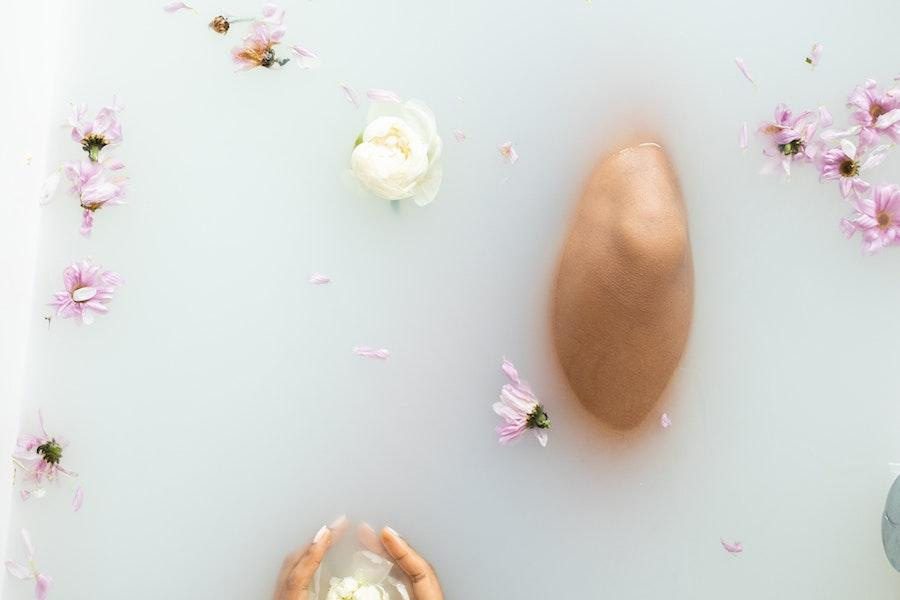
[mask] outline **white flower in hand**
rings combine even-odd
[[[415,199],[416,204],[423,206],[431,202],[436,195],[442,181],[442,171],[439,163],[443,144],[437,133],[434,115],[427,106],[415,99],[402,104],[382,102],[374,104],[369,115],[369,123],[358,139],[351,157],[351,170],[358,181],[366,188],[377,196],[387,200]]]

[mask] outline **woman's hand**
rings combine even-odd
[[[285,558],[277,581],[274,600],[307,600],[309,596],[309,587],[319,566],[331,544],[339,538],[347,528],[348,520],[342,516],[329,526],[323,526],[315,535],[310,544]]]
[[[444,596],[435,572],[432,566],[424,559],[395,531],[389,527],[382,528],[379,536],[368,524],[363,524],[358,531],[358,539],[369,550],[392,558],[396,565],[400,567],[410,579],[414,600],[443,600]]]

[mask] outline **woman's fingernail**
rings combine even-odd
[[[329,530],[328,525],[323,525],[316,533],[313,539],[313,543],[318,543],[325,535]]]
[[[329,527],[332,531],[340,528],[346,525],[348,521],[347,515],[342,515],[334,520]]]
[[[388,526],[385,526],[385,530],[393,536],[398,538],[402,538],[401,537],[397,532],[397,531],[392,528]]]
[[[364,531],[370,532],[374,534],[375,532],[374,528],[369,524],[366,522],[362,522],[359,526],[361,530],[366,530]]]

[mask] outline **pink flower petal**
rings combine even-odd
[[[512,142],[506,142],[498,147],[499,152],[506,160],[510,165],[514,165],[519,158],[518,152],[516,150]]]
[[[809,56],[804,60],[813,68],[815,68],[819,62],[822,53],[824,48],[821,43],[815,43],[812,48]]]
[[[672,424],[672,422],[667,413],[663,413],[660,418],[660,423],[663,428],[669,428]]]
[[[36,600],[45,600],[52,584],[52,581],[50,577],[39,573],[36,578],[35,593]]]
[[[183,2],[174,2],[164,6],[163,9],[165,12],[172,13],[185,9],[192,10],[192,7],[188,5]]]
[[[830,127],[834,121],[832,116],[829,110],[824,106],[820,106],[818,110],[818,127]]]
[[[33,577],[33,575],[27,567],[12,561],[6,561],[5,566],[8,572],[13,576],[19,579],[29,579]]]
[[[744,550],[742,542],[738,541],[730,542],[720,539],[720,542],[723,548],[729,553],[733,555],[739,554]]]
[[[320,66],[321,61],[318,55],[314,52],[300,45],[294,45],[290,47],[291,52],[295,55],[296,59],[295,61],[300,68],[309,69]]]
[[[340,83],[339,85],[343,92],[345,98],[348,102],[352,104],[357,108],[359,107],[358,95],[354,89],[349,85],[345,83]]]
[[[389,349],[378,349],[367,346],[358,346],[353,349],[354,353],[360,356],[385,360],[389,358],[390,354]]]
[[[401,101],[400,97],[395,93],[389,90],[379,89],[369,89],[367,92],[367,96],[371,101],[400,103]]]
[[[741,126],[739,139],[740,143],[740,148],[745,151],[749,145],[749,133],[748,124],[745,120]]]
[[[72,504],[73,511],[78,512],[81,508],[83,504],[84,498],[83,488],[79,487],[76,491],[73,497]]]
[[[309,283],[317,285],[327,284],[331,282],[331,278],[325,275],[319,273],[315,273],[309,277]]]
[[[458,142],[461,142],[467,139],[466,133],[459,129],[454,129],[453,134],[455,138]]]
[[[750,74],[748,69],[743,59],[737,56],[734,60],[738,68],[744,77],[751,83],[755,85],[755,82]]]

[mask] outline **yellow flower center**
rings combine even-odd
[[[373,137],[370,141],[377,144],[395,148],[399,150],[404,156],[404,158],[408,159],[412,153],[409,146],[409,142],[402,132],[395,127],[391,127],[387,134],[383,136]]]
[[[887,212],[883,211],[878,213],[876,217],[878,225],[880,229],[885,230],[892,224],[892,216]]]

